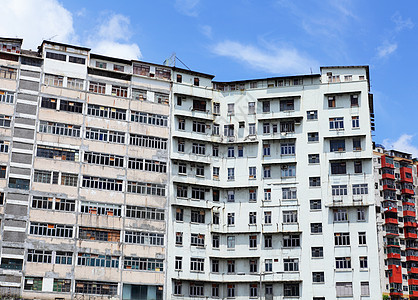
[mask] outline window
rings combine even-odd
[[[370,296],[369,283],[370,282],[361,282],[361,296]]]
[[[322,234],[322,223],[312,223],[310,224],[311,230],[311,234]]]
[[[132,231],[125,231],[125,243],[148,245],[160,246],[164,245],[164,234],[150,232]],[[114,238],[114,242],[115,241],[119,242],[119,238]]]
[[[298,272],[299,270],[299,259],[298,259],[292,258],[294,259],[284,259],[284,271],[287,272]]]
[[[312,258],[323,258],[323,247],[313,247],[311,248]]]
[[[14,93],[5,91],[1,91],[0,89],[0,102],[9,103],[13,103],[14,101]]]
[[[157,126],[166,127],[168,126],[168,116],[164,115],[149,113],[137,111],[131,111],[131,120],[132,122],[136,122],[144,124]],[[179,130],[180,128],[180,124],[181,118],[179,121]],[[184,123],[183,126],[184,128]]]
[[[235,273],[235,260],[227,260],[227,273]]]
[[[204,284],[202,283],[190,282],[189,287],[190,296],[194,297],[203,296],[204,296]]]
[[[330,163],[331,169],[331,174],[333,175],[346,174],[346,162],[332,162]]]
[[[72,252],[68,252],[56,251],[55,259],[55,263],[58,264],[72,265],[73,254]]]
[[[235,191],[233,190],[228,190],[227,193],[227,201],[230,202],[235,202]]]
[[[140,158],[135,158],[129,157],[128,160],[128,168],[131,169],[139,170],[144,171],[162,173],[166,173],[167,171],[167,163],[162,161],[144,159]],[[118,162],[115,156],[115,164],[118,166],[123,166],[123,160]],[[110,162],[113,163],[111,159],[110,158]]]
[[[254,297],[254,298],[258,297],[258,285],[256,284],[250,284],[250,291],[249,295],[250,297]]]
[[[235,148],[233,147],[228,147],[227,156],[228,157],[235,157],[234,152]]]
[[[359,245],[363,245],[361,246],[367,245],[366,240],[366,232],[360,232],[359,231],[358,236]]]
[[[205,155],[205,144],[203,144],[193,143],[192,146],[192,153],[194,154],[201,155]]]
[[[162,184],[157,184],[142,182],[128,181],[127,186],[127,192],[129,193],[133,193],[147,195],[153,195],[162,196],[164,197],[166,193],[166,186]],[[122,181],[121,181],[116,180],[116,184],[122,184]],[[121,192],[121,187],[120,185],[120,189],[116,189]],[[87,176],[83,176],[84,179]],[[84,183],[83,186],[84,188]]]
[[[312,111],[307,111],[307,119],[310,120],[317,120],[318,118],[318,114],[317,110],[310,110]]]
[[[219,180],[219,174],[220,168],[218,167],[213,167],[213,179],[215,180]]]
[[[284,235],[283,238],[283,247],[300,247],[300,235],[298,234],[291,234],[289,235]]]
[[[336,269],[351,269],[351,257],[336,257],[335,260],[336,265]]]
[[[308,161],[310,164],[319,163],[320,161],[320,159],[319,154],[308,154]]]
[[[102,129],[99,129],[87,127],[86,130],[86,139],[93,140],[103,141],[113,143],[125,144],[125,133],[123,132],[114,131],[110,131]]]
[[[178,141],[178,152],[185,152],[185,142],[183,141]]]
[[[219,136],[220,134],[220,128],[219,124],[213,124],[213,128],[212,135]]]
[[[329,96],[328,99],[328,107],[330,108],[334,108],[336,107],[336,103],[335,96]]]
[[[205,200],[205,189],[202,188],[192,187],[192,191],[191,198],[197,200]]]
[[[347,185],[332,185],[332,196],[340,196],[347,195]]]
[[[113,216],[120,217],[121,215],[121,205],[105,203],[83,202],[81,202],[81,207],[80,209],[81,213],[85,213],[99,215]]]
[[[358,95],[351,95],[350,97],[351,107],[358,107],[359,105],[358,99]]]
[[[350,237],[349,233],[334,233],[334,238],[335,246],[349,246],[350,244]]]
[[[343,140],[330,140],[330,152],[341,152],[345,151],[345,140],[341,139]]]
[[[257,190],[255,189],[250,189],[249,192],[249,201],[252,202],[256,202],[257,200]]]
[[[219,155],[219,146],[217,145],[213,145],[212,148],[212,154],[214,157],[218,157]]]
[[[257,220],[256,222],[257,216],[256,218],[257,214],[256,212],[249,212],[249,224],[256,224]]]
[[[200,176],[203,177],[204,175],[204,166],[202,165],[196,165],[196,176]]]
[[[199,86],[199,78],[195,77],[194,80],[194,86]]]
[[[205,212],[202,210],[191,210],[191,222],[195,223],[199,223],[204,224],[205,222]]]
[[[367,269],[368,267],[368,260],[367,256],[363,256],[365,257],[359,257],[360,268],[363,269]]]
[[[321,184],[320,177],[309,177],[309,186],[312,187],[317,187],[321,186]]]
[[[232,124],[228,124],[230,125],[224,125],[224,135],[228,137],[233,137],[234,135],[234,125]]]
[[[52,263],[52,251],[42,250],[28,249],[27,260],[28,262],[41,263]]]
[[[295,108],[294,104],[294,100],[292,99],[288,99],[290,100],[281,100],[280,103],[280,111],[293,111]]]
[[[295,122],[293,121],[284,121],[280,122],[280,132],[283,133],[293,133],[295,130]]]
[[[5,66],[0,66],[0,78],[10,79],[14,80],[16,79],[17,71],[17,70],[13,68],[3,67]]]
[[[204,122],[201,122],[193,121],[192,127],[192,131],[194,132],[201,133],[205,133],[206,125]]]
[[[228,115],[233,115],[234,113],[234,104],[232,103],[228,104],[227,105],[227,111]]]
[[[38,145],[37,148],[37,154],[36,154],[38,157],[51,158],[58,160],[77,161],[79,161],[79,155],[78,151],[72,149],[68,149],[55,147],[51,147],[40,145]]]
[[[258,261],[256,260],[250,259],[249,261],[250,273],[254,273],[258,272]]]
[[[234,225],[235,223],[235,213],[228,213],[227,216],[227,222],[228,226]]]
[[[100,255],[96,254],[80,253],[78,253],[77,265],[88,266],[98,267],[119,268],[119,257],[117,256]]]
[[[182,282],[180,281],[174,281],[174,289],[173,294],[176,295],[182,295]]]
[[[215,202],[219,202],[220,194],[219,190],[213,189],[212,194],[212,200]]]
[[[89,294],[110,295],[117,295],[118,291],[118,285],[117,283],[105,282],[85,281],[77,280],[75,282],[75,293],[84,294]]]
[[[255,102],[249,102],[248,105],[248,114],[255,114]]]
[[[126,208],[126,217],[131,218],[141,219],[152,220],[164,220],[165,218],[165,211],[162,209],[155,208],[142,206],[137,206],[127,205]]]
[[[312,272],[312,282],[315,283],[324,283],[324,272]]]
[[[263,113],[269,113],[270,111],[270,101],[263,101],[262,103]]]
[[[266,296],[271,298],[272,296],[273,298],[273,285],[271,284],[265,284],[265,294]]]
[[[41,236],[58,237],[74,238],[73,237],[73,226],[68,225],[56,224],[41,223],[37,222],[31,222],[30,225],[30,234]]]
[[[25,277],[25,279],[24,290],[41,291],[42,291],[43,278],[41,277]]]
[[[235,180],[235,175],[234,168],[228,168],[228,180]]]
[[[235,296],[235,284],[227,284],[227,297],[230,298],[234,298]]]
[[[265,259],[265,272],[272,272],[273,264],[273,260],[271,259]]]
[[[272,248],[272,235],[264,235],[264,247],[267,248]]]
[[[282,143],[281,146],[281,155],[295,155],[295,143]]]
[[[362,173],[362,162],[360,161],[354,161],[354,173],[359,174],[357,173]]]
[[[353,295],[353,293],[352,282],[337,282],[336,285],[336,296],[339,297],[352,297]]]
[[[334,217],[334,222],[347,222],[348,220],[348,214],[347,209],[334,209],[333,213]]]
[[[219,115],[220,113],[220,103],[213,103],[213,114],[215,115]]]
[[[295,296],[300,296],[299,288],[299,284],[293,283],[285,283],[283,284],[284,296],[290,296],[288,297]]]
[[[191,246],[205,247],[205,235],[203,234],[193,234],[192,232],[191,237]]]
[[[353,195],[363,195],[368,194],[368,184],[353,184]],[[347,194],[346,192],[345,196]]]
[[[267,224],[271,224],[272,222],[272,212],[270,211],[265,211],[264,214],[264,223]]]
[[[92,104],[88,104],[87,110],[87,114],[93,116],[97,117],[114,119],[119,120],[126,120],[126,110],[122,109],[105,106],[96,105]]]
[[[146,90],[136,89],[132,89],[132,99],[138,101],[146,101],[147,99],[147,92]]]
[[[106,88],[106,84],[104,83],[90,81],[89,84],[89,91],[94,93],[105,94]]]
[[[366,221],[366,209],[364,208],[358,208],[357,211],[357,220],[358,222],[365,221]]]
[[[271,189],[264,189],[264,201],[271,201]]]
[[[319,133],[317,132],[309,132],[308,135],[308,142],[318,142],[319,140]]]
[[[256,167],[249,167],[249,179],[256,179]]]
[[[291,210],[293,211],[283,211],[283,223],[297,223],[298,221],[298,214],[296,210]]]
[[[169,94],[161,93],[155,93],[155,99],[157,103],[162,104],[168,105],[169,103]]]
[[[66,61],[66,55],[64,54],[50,52],[46,52],[46,58],[57,60],[64,61]]]
[[[270,144],[263,144],[263,156],[270,156],[271,151]]]
[[[74,137],[80,137],[80,126],[76,126],[67,124],[51,122],[44,121],[40,121],[39,126],[39,132],[42,133],[48,133],[52,134],[59,135]]]
[[[282,165],[281,168],[281,177],[292,177],[296,176],[296,166],[294,165]]]
[[[249,128],[249,135],[256,135],[256,130],[255,123],[250,123],[248,124]]]
[[[85,188],[92,188],[104,190],[118,191],[122,192],[123,181],[121,180],[114,179],[110,178],[94,177],[83,175],[82,180],[82,187]],[[130,182],[129,186],[128,187],[128,192],[136,192],[133,188],[133,182]]]
[[[244,151],[244,150],[243,146],[238,146],[238,157],[243,157]]]
[[[335,130],[344,129],[344,118],[342,117],[338,117],[334,118],[329,118],[329,126],[330,130]]]
[[[175,244],[178,246],[181,246],[183,243],[183,232],[176,232]]]
[[[263,172],[264,178],[271,178],[271,167],[269,166],[264,166],[263,168]]]
[[[352,128],[359,128],[359,116],[352,116]]]
[[[2,127],[9,128],[11,124],[11,117],[9,116],[4,115],[0,114],[0,127]]]
[[[181,208],[176,208],[176,213],[175,218],[176,216],[176,221],[183,221],[184,214],[184,210]]]

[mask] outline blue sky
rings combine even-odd
[[[417,52],[418,2],[411,0],[390,2],[350,0],[295,1],[287,0],[266,1],[254,0],[237,0],[231,1],[205,0],[103,1],[11,0],[0,0],[3,12],[0,36],[24,37],[24,47],[35,49],[44,38],[91,47],[97,53],[161,63],[174,52],[190,69],[216,75],[216,80],[234,80],[285,75],[319,73],[319,66],[334,65],[370,65],[371,89],[375,99],[376,129],[374,140],[389,148],[393,147],[411,152],[418,157],[418,132],[415,118],[418,114],[417,80],[413,72],[418,66]]]

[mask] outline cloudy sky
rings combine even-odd
[[[35,49],[43,39],[48,39],[90,47],[96,53],[161,63],[175,53],[190,69],[216,75],[216,80],[234,80],[287,75],[319,73],[319,66],[334,65],[370,65],[371,89],[374,94],[377,126],[374,139],[388,147],[411,152],[418,157],[418,111],[417,78],[412,71],[418,68],[418,4],[413,0],[408,0],[382,3],[376,0],[325,0],[321,1],[307,0],[300,1],[284,0],[267,1],[249,0],[220,1],[216,0],[185,0],[123,1],[93,0],[86,1],[26,0],[0,0],[3,13],[0,28],[0,36],[24,38],[24,48]]]

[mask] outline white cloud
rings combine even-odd
[[[212,37],[212,27],[208,25],[202,25],[204,26],[200,26],[200,32],[207,37],[211,39]]]
[[[66,9],[57,0],[0,0],[0,5],[2,12],[0,31],[0,36],[7,37],[16,37],[24,39],[24,48],[36,49],[44,39],[50,39],[56,41],[67,43],[76,43],[77,38],[74,31],[72,14]]]
[[[140,59],[142,56],[139,46],[135,43],[129,43],[129,40],[132,35],[130,28],[130,19],[124,15],[116,14],[107,17],[98,27],[95,35],[88,38],[87,44],[92,48],[92,52],[108,56],[119,57],[127,59]]]
[[[413,135],[403,134],[395,141],[392,141],[386,138],[383,142],[384,146],[391,149],[409,153],[414,157],[418,157],[418,147],[414,146],[412,143]]]
[[[395,52],[398,47],[397,43],[392,43],[386,42],[385,44],[377,48],[378,54],[377,52],[377,57],[380,58],[385,58]]]
[[[414,24],[409,17],[408,19],[403,19],[403,18],[398,11],[392,16],[391,20],[395,23],[395,31],[398,32],[402,31],[404,29],[412,29],[414,26]]]
[[[271,46],[267,49],[261,49],[251,45],[245,45],[238,42],[228,40],[214,45],[213,52],[218,55],[229,57],[246,64],[255,69],[260,69],[271,73],[280,74],[307,74],[311,68],[317,69],[319,64],[316,61],[304,56],[295,49],[287,47],[277,47]]]
[[[200,1],[201,0],[176,0],[174,6],[175,4],[175,9],[182,14],[193,17],[197,17],[198,16],[198,12],[197,7]]]

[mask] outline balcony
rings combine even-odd
[[[381,156],[381,167],[383,168],[387,168],[394,169],[393,158],[392,158],[385,156]]]
[[[413,182],[412,173],[412,169],[408,167],[401,167],[400,170],[400,177],[402,182],[414,183]]]
[[[418,291],[414,290],[410,290],[409,295],[410,295],[410,299],[412,299],[412,297],[418,297]]]
[[[408,268],[408,273],[414,274],[418,274],[418,267],[410,267],[412,268]]]
[[[383,173],[382,175],[382,179],[388,179],[395,180],[395,175],[393,174],[387,173]]]
[[[385,218],[385,224],[393,224],[398,225],[398,219],[396,218]]]
[[[415,233],[405,232],[404,234],[405,238],[416,239],[417,237],[417,233]],[[417,259],[418,261],[418,256]]]
[[[416,213],[415,211],[405,210],[403,211],[403,215],[404,217],[408,216],[412,217],[416,217]]]
[[[414,195],[414,190],[406,188],[403,188],[401,191],[402,194]]]
[[[392,213],[397,214],[398,212],[397,207],[389,206],[387,207],[382,208],[384,209],[384,213],[387,214]]]
[[[417,227],[417,223],[414,221],[407,221],[409,222],[404,222],[404,227],[411,227],[415,228]]]
[[[400,253],[388,253],[387,256],[388,259],[401,259],[401,257]]]
[[[402,283],[402,268],[401,266],[393,265],[389,265],[388,268],[391,271],[389,275],[389,283]],[[401,293],[402,295],[402,290]],[[391,290],[392,292],[392,289]]]
[[[396,191],[396,188],[394,184],[386,184],[384,185],[383,186],[383,190],[387,190]]]
[[[390,291],[390,296],[402,296],[403,294],[403,293],[402,289],[397,289],[391,288]]]
[[[408,285],[418,285],[418,279],[416,279],[410,278],[412,279],[408,279]],[[418,292],[417,290],[416,292]]]

